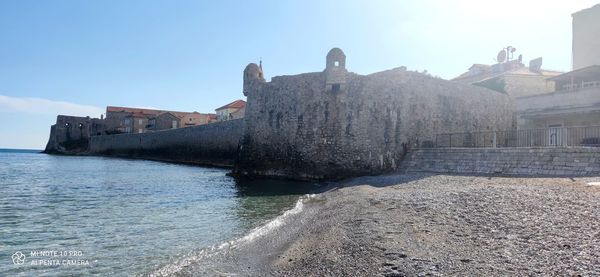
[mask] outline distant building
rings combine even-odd
[[[128,133],[142,133],[146,130],[146,126],[148,122],[148,114],[142,113],[133,113],[126,115],[124,118],[124,125],[123,123],[124,128],[123,132]]]
[[[142,133],[151,130],[157,130],[155,129],[149,128],[149,120],[165,113],[169,113],[178,118],[177,128],[193,126],[207,124],[211,122],[212,115],[195,112],[183,112],[149,109],[122,107],[108,106],[106,112],[106,119],[107,133]]]
[[[174,114],[180,118],[181,123],[180,127],[185,127],[208,124],[212,122],[211,119],[213,115],[214,114],[205,114],[196,112],[188,113],[179,113],[175,112]]]
[[[590,8],[577,12],[572,15],[573,19],[573,35],[572,46],[573,70],[577,70],[586,67],[594,65],[600,65],[600,3]]]
[[[241,108],[231,113],[230,114],[230,119],[234,119],[243,118],[245,115],[245,107],[243,108]]]
[[[217,121],[221,121],[234,119],[243,118],[245,114],[245,112],[246,102],[242,100],[237,100],[221,107],[216,109],[216,113]]]
[[[181,127],[181,118],[180,118],[171,112],[163,112],[149,119],[147,129],[153,131],[163,130],[170,129],[176,129]]]
[[[155,116],[161,112],[157,110],[136,108],[108,106],[106,110],[106,125],[108,134],[117,133],[142,133],[146,130],[146,126],[149,118]]]
[[[573,14],[573,46],[572,53],[574,70],[548,79],[555,84],[555,89],[550,93],[541,91],[535,95],[530,95],[516,99],[519,129],[536,128],[553,128],[583,126],[600,126],[600,4]],[[600,135],[596,134],[596,140]]]
[[[452,81],[479,86],[506,93],[513,98],[546,92],[554,91],[554,83],[546,79],[561,74],[561,72],[542,69],[541,66],[542,59],[539,58],[531,61],[529,67],[525,66],[520,59],[513,60],[492,65],[476,64],[470,67],[468,71],[453,79]]]
[[[596,126],[600,125],[600,65],[595,65],[565,73],[550,79],[556,83],[556,90],[551,93],[545,93],[517,98],[518,126],[523,129],[534,128],[549,128],[573,126]]]

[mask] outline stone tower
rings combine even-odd
[[[254,63],[248,64],[244,70],[243,75],[243,93],[246,97],[250,91],[254,90],[257,85],[265,82],[262,67],[262,61],[260,66]]]
[[[345,90],[346,84],[346,76],[348,72],[345,67],[346,60],[346,56],[343,51],[339,48],[332,48],[328,53],[326,57],[326,67],[325,71],[326,83],[326,90],[329,91],[336,92]]]

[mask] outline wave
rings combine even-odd
[[[217,245],[214,245],[199,251],[171,264],[164,266],[147,275],[150,276],[168,276],[176,273],[188,266],[193,264],[198,261],[233,250],[241,245],[249,243],[260,237],[264,236],[283,225],[290,216],[303,212],[304,203],[315,196],[315,194],[306,194],[298,199],[294,207],[290,209],[263,225],[252,229],[249,233],[242,237],[227,241]]]

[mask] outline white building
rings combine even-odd
[[[573,70],[576,70],[593,65],[600,65],[600,4],[593,7],[579,11],[573,14],[573,35],[572,48]]]

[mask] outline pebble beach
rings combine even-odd
[[[515,177],[434,175],[416,173],[357,178],[331,185],[326,192],[316,194],[303,200],[303,210],[280,219],[281,223],[267,233],[206,258],[190,262],[172,275],[180,276],[443,276],[522,276],[527,275],[600,276],[600,186],[594,185],[595,178],[519,178]]]

